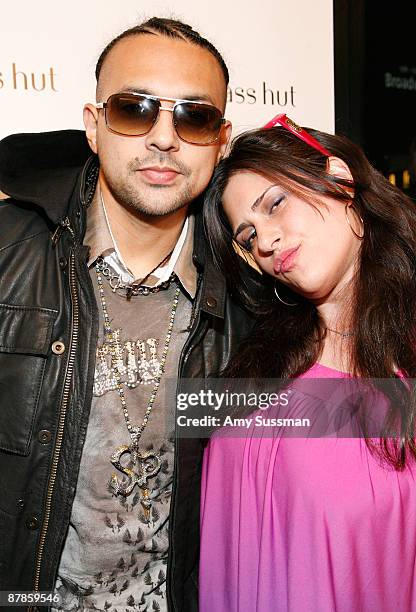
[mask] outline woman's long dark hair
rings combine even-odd
[[[342,206],[351,199],[344,187],[351,187],[351,182],[327,174],[326,157],[282,127],[247,132],[234,139],[229,156],[220,162],[214,174],[204,205],[204,223],[216,262],[225,275],[230,292],[255,314],[258,320],[254,332],[241,346],[226,375],[241,378],[289,378],[301,375],[319,359],[325,335],[322,322],[315,305],[279,284],[279,293],[285,300],[299,302],[297,307],[287,307],[277,301],[273,291],[274,279],[266,275],[258,275],[256,291],[248,280],[247,267],[233,245],[231,229],[222,207],[223,192],[231,176],[240,171],[248,171],[258,174],[311,201],[311,193],[336,198]],[[345,161],[353,176],[354,206],[364,222],[364,237],[361,244],[359,269],[355,281],[351,309],[354,334],[352,344],[351,359],[353,374],[362,377],[380,379],[397,377],[398,369],[410,379],[416,377],[416,278],[415,271],[416,239],[416,209],[414,203],[371,166],[361,149],[346,138],[307,129],[333,155]],[[383,438],[380,445],[384,459],[398,469],[405,467],[409,454],[416,459],[415,427],[416,401],[411,391],[393,410],[390,423],[400,423],[401,435],[389,441]],[[413,388],[409,382],[408,387],[401,382],[400,389]]]

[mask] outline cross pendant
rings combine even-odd
[[[109,487],[114,495],[122,495],[126,497],[132,492],[136,485],[141,491],[141,496],[140,500],[146,520],[150,519],[151,505],[150,492],[147,483],[148,479],[155,477],[159,471],[161,466],[161,458],[157,453],[150,451],[140,451],[133,442],[130,446],[126,445],[118,447],[111,457],[111,463],[121,472],[127,477],[120,481],[115,473],[113,473],[110,480]],[[129,454],[129,460],[124,466],[121,462],[121,456]]]

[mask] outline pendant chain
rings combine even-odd
[[[111,288],[113,293],[125,294],[125,297],[129,300],[133,296],[142,295],[146,296],[153,293],[157,293],[161,290],[168,289],[172,281],[176,280],[176,275],[173,271],[168,279],[157,285],[152,287],[143,285],[143,284],[153,272],[165,262],[171,255],[170,252],[161,262],[138,283],[137,281],[130,283],[122,281],[121,275],[114,272],[101,256],[97,260],[97,264],[101,269],[101,275],[106,278]]]
[[[326,330],[330,332],[334,333],[344,338],[351,337],[355,335],[355,332],[351,331],[343,332],[333,329],[326,327]]]
[[[141,425],[137,427],[133,427],[127,407],[124,389],[120,372],[117,366],[117,353],[106,302],[103,283],[103,266],[101,262],[97,260],[96,270],[98,287],[104,320],[104,330],[106,338],[110,344],[111,362],[117,384],[117,390],[119,395],[128,432],[135,447],[137,448],[141,436],[147,425],[158,391],[165,368],[177,307],[179,301],[180,287],[178,286],[175,292],[169,319],[168,330],[165,339],[160,364],[159,372],[156,378]]]

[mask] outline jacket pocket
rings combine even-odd
[[[58,311],[44,308],[0,304],[0,449],[20,455],[28,455],[32,433],[47,356],[49,352],[54,322]]]

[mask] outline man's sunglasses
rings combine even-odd
[[[105,109],[105,120],[108,129],[117,134],[128,136],[142,136],[148,133],[156,123],[161,109],[172,112],[173,125],[179,138],[187,143],[199,145],[209,145],[219,140],[221,128],[225,121],[220,110],[214,106],[202,102],[160,97],[139,93],[126,92],[111,95],[106,102],[96,103],[96,109]],[[161,101],[174,102],[172,107],[162,106]]]

